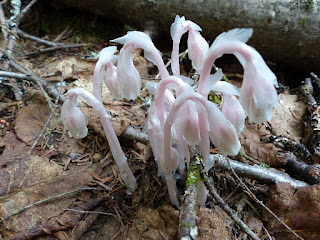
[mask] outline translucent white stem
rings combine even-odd
[[[179,114],[179,109],[185,104],[187,100],[191,100],[202,105],[205,108],[207,100],[203,96],[196,93],[188,93],[188,92],[180,95],[175,102],[165,122],[164,127],[164,156],[165,170],[167,182],[170,198],[173,204],[179,203],[178,202],[176,189],[175,180],[173,183],[172,175],[176,169],[171,169],[171,166],[178,166],[178,162],[174,164],[169,161],[177,161],[179,160],[171,157],[171,129],[172,125]],[[174,187],[169,184],[174,184]],[[170,180],[168,183],[168,179]]]
[[[82,88],[77,88],[69,90],[68,94],[75,94],[79,95],[98,112],[102,124],[110,147],[111,152],[116,163],[119,169],[121,177],[129,190],[130,191],[134,191],[137,186],[136,180],[131,170],[128,165],[126,157],[121,147],[118,139],[112,126],[107,112],[103,104],[90,93]]]
[[[173,47],[171,57],[171,67],[172,71],[175,76],[179,76],[180,75],[180,71],[179,56],[179,42],[177,43],[178,42],[173,42]]]
[[[93,93],[96,99],[102,102],[101,93],[101,85],[104,73],[104,67],[102,63],[99,59],[95,66],[93,77]]]
[[[158,117],[162,125],[164,122],[164,104],[165,94],[169,84],[173,84],[178,87],[178,88],[184,84],[185,84],[180,78],[173,76],[169,76],[169,77],[162,79],[159,84],[155,96],[154,105],[155,103],[156,114]]]
[[[204,93],[207,92],[204,88],[205,88],[206,84],[205,84],[208,79],[215,60],[224,54],[232,54],[239,53],[246,61],[250,61],[251,59],[250,51],[250,47],[244,43],[239,41],[227,41],[210,48],[210,49],[206,58],[203,64],[199,81],[198,92],[206,97]]]

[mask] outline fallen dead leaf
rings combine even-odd
[[[50,113],[50,108],[44,105],[35,104],[33,105],[26,106],[22,108],[21,108],[17,115],[16,120],[15,127],[14,127],[18,137],[25,142],[30,145],[32,145],[35,140],[39,135],[43,127],[44,123],[47,119]]]
[[[38,156],[28,155],[27,151],[30,147],[16,137],[13,132],[9,132],[5,137],[6,143],[4,150],[0,158],[0,215],[1,219],[11,214],[21,208],[38,201],[44,199],[82,187],[87,186],[83,183],[82,178],[90,178],[90,171],[92,171],[101,165],[95,164],[89,166],[75,167],[67,171],[63,171],[63,167],[48,159]],[[12,232],[16,232],[31,228],[46,221],[51,217],[57,215],[71,204],[75,199],[76,193],[69,196],[42,204],[31,208],[5,221],[2,225],[7,229],[6,233]]]
[[[269,143],[261,142],[260,140],[262,136],[270,134],[270,132],[262,129],[257,125],[253,124],[248,124],[243,130],[241,134],[240,135],[240,140],[243,148],[246,154],[256,159],[261,162],[263,162],[273,167],[284,166],[282,165],[286,163],[285,162],[281,162],[279,158],[275,157],[278,152],[280,150],[271,143]]]
[[[319,184],[306,187],[303,187],[296,189],[287,183],[279,183],[279,184],[272,186],[269,193],[269,200],[267,206],[281,219],[299,235],[305,239],[312,240],[319,239],[320,233],[320,186]],[[295,238],[277,220],[265,211],[263,211],[263,218],[267,225],[268,232],[273,232],[276,239],[290,240]]]
[[[270,123],[275,134],[285,136],[291,139],[294,138],[300,140],[303,136],[303,126],[302,122],[303,116],[306,111],[306,105],[302,101],[298,101],[298,95],[282,94],[278,94],[278,106],[274,109],[273,113],[273,117]]]

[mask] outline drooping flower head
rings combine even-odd
[[[114,45],[109,47],[103,48],[99,53],[99,58],[97,62],[94,70],[93,79],[93,92],[95,97],[100,101],[102,101],[101,96],[101,84],[103,79],[105,83],[111,92],[114,96],[118,96],[117,91],[115,88],[117,79],[116,72],[116,68],[114,65],[118,58],[118,56],[114,55],[116,53],[117,49]],[[107,71],[106,78],[104,78],[104,72],[107,67]]]
[[[63,124],[68,130],[69,136],[71,136],[77,139],[86,137],[88,132],[87,125],[88,122],[86,117],[77,105],[77,95],[73,94],[70,94],[67,99],[63,104],[61,110],[61,119]]]

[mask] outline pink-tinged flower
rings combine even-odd
[[[232,123],[236,130],[237,134],[241,133],[244,127],[245,123],[245,114],[243,108],[240,104],[240,103],[236,97],[228,94],[223,94],[223,99],[222,112],[225,117]]]
[[[86,136],[88,131],[86,126],[87,122],[86,118],[77,105],[77,100],[78,94],[90,105],[96,110],[99,116],[112,154],[115,162],[118,166],[121,178],[124,182],[130,192],[134,192],[137,186],[135,177],[132,172],[128,165],[126,156],[122,150],[118,139],[113,128],[109,119],[109,116],[103,104],[93,95],[87,91],[81,88],[75,88],[70,90],[67,94],[68,98],[62,106],[61,117],[63,123],[68,129],[72,136],[76,138],[82,138]]]
[[[88,122],[86,117],[77,105],[77,95],[73,95],[73,96],[68,98],[63,104],[61,110],[61,118],[63,125],[67,127],[69,135],[77,139],[86,137],[88,132],[87,125]]]
[[[125,36],[117,38],[111,41],[112,42],[116,42],[125,45],[129,44],[133,44],[135,47],[143,49],[145,58],[150,61],[157,66],[162,78],[168,77],[170,75],[169,74],[165,66],[160,52],[154,45],[150,37],[146,34],[142,32],[136,31],[129,31]]]
[[[122,99],[123,98],[132,100],[136,99],[139,95],[140,93],[141,83],[141,79],[139,74],[133,63],[132,54],[133,48],[134,50],[134,45],[132,44],[126,44],[120,51],[120,53],[117,68],[117,77],[118,91],[117,93],[119,97],[118,99]],[[116,91],[115,94],[116,96]]]
[[[213,43],[210,48],[204,63],[200,77],[198,90],[204,97],[207,92],[205,88],[208,84],[210,72],[215,60],[224,54],[234,54],[242,65],[244,69],[244,75],[243,84],[240,91],[240,102],[249,118],[249,121],[260,123],[271,120],[273,108],[277,106],[277,95],[275,87],[277,85],[277,81],[276,77],[266,64],[262,57],[256,50],[244,43],[252,36],[252,29],[234,29],[224,33],[220,34]]]
[[[239,151],[241,146],[239,141],[237,132],[233,124],[229,122],[226,118],[214,103],[208,101],[206,107],[208,115],[210,132],[209,132],[211,141],[223,154],[232,156],[237,155]]]
[[[192,62],[192,65],[195,70],[200,73],[206,56],[209,50],[209,45],[205,39],[203,38],[199,32],[191,28],[189,28],[188,45],[188,52],[189,58]]]
[[[277,107],[277,93],[275,87],[277,84],[277,80],[275,75],[269,68],[264,61],[259,53],[254,49],[250,47],[250,53],[251,61],[247,61],[244,63],[242,63],[244,68],[244,77],[242,86],[240,92],[240,102],[248,116],[250,122],[262,123],[266,121],[270,121],[272,117],[273,108]]]
[[[106,85],[111,93],[114,99],[121,99],[121,95],[119,90],[119,86],[117,72],[117,67],[115,66],[110,62],[107,65],[106,77],[105,75],[104,81]]]
[[[174,22],[171,26],[170,31],[173,42],[173,47],[171,57],[171,65],[172,71],[175,76],[179,76],[180,74],[179,57],[179,48],[180,40],[183,34],[187,32],[189,30],[190,32],[190,29],[197,33],[202,30],[201,29],[198,25],[189,20],[185,20],[185,17],[181,17],[181,18],[177,15]],[[194,39],[189,43],[191,43],[192,53],[191,53],[195,59],[195,48],[194,44],[195,44],[194,40],[195,38],[199,40],[199,36],[195,36],[198,34],[194,33],[193,32],[191,37]],[[204,41],[200,40],[199,44],[202,45]]]
[[[93,92],[95,97],[100,101],[102,101],[101,96],[101,85],[103,78],[107,86],[112,84],[113,86],[117,78],[116,74],[111,77],[110,76],[110,71],[115,72],[113,63],[117,62],[118,56],[114,55],[117,50],[118,49],[114,46],[110,46],[110,47],[103,48],[99,53],[99,58],[97,62],[94,70],[93,79]],[[105,68],[109,68],[109,75],[107,72],[107,79],[104,79],[104,76]],[[112,92],[112,90],[110,90],[113,95],[117,92]],[[112,83],[109,82],[111,81]]]
[[[175,124],[176,127],[180,132],[188,143],[193,146],[200,143],[201,139],[200,138],[200,134],[199,117],[196,103],[195,103],[191,101],[187,101],[181,108],[179,111],[182,117],[178,117]]]

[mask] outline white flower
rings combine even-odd
[[[70,136],[71,136],[77,139],[86,137],[88,132],[87,125],[88,122],[86,117],[77,105],[77,96],[74,96],[72,100],[67,99],[63,104],[61,110],[61,118],[63,125],[67,127]]]

